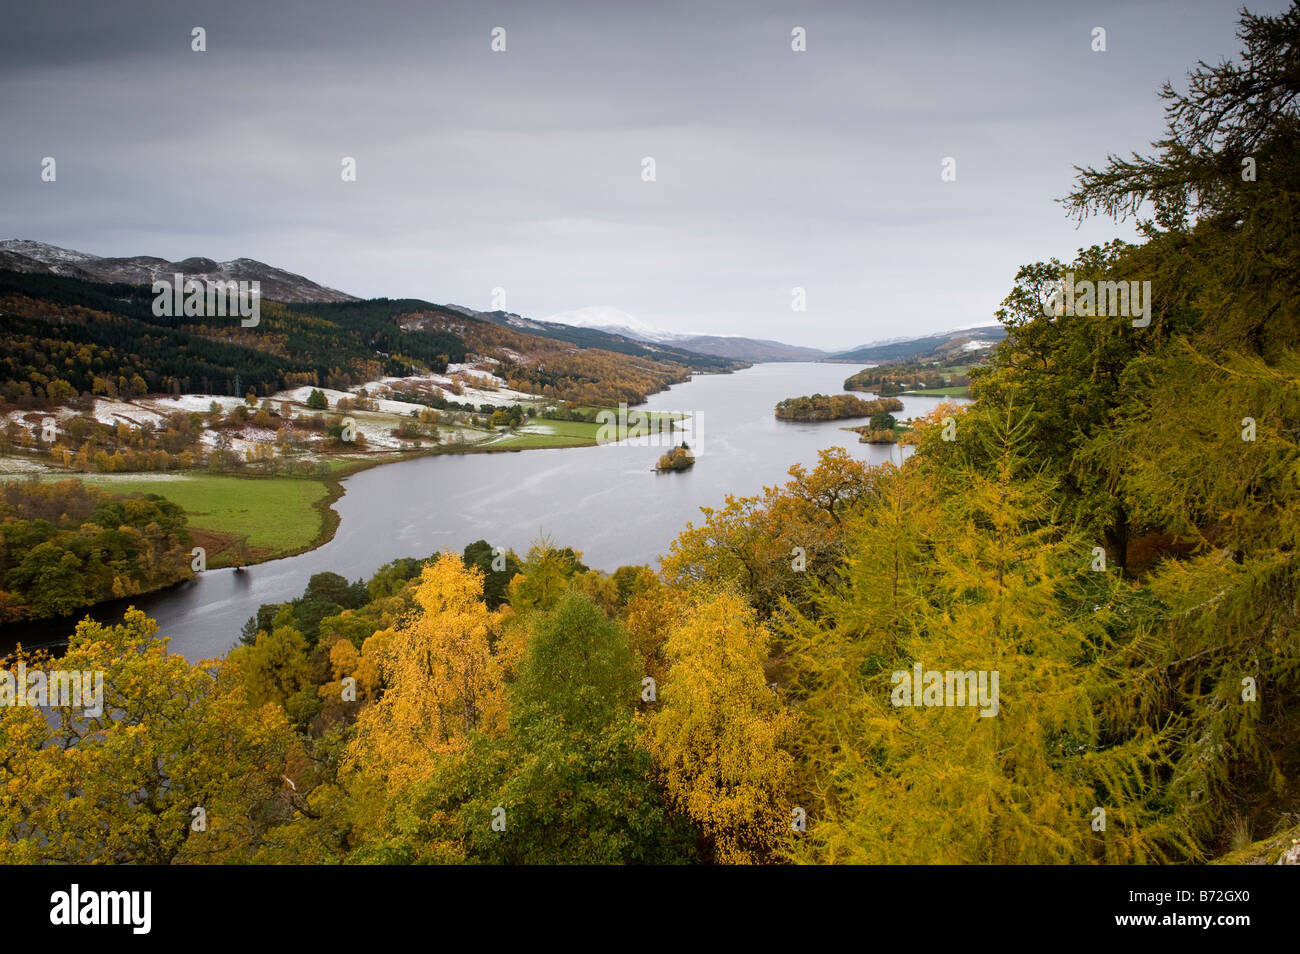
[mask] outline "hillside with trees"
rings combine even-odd
[[[578,552],[543,541],[506,561],[488,545],[387,565],[362,586],[323,574],[300,600],[265,608],[226,659],[195,665],[167,652],[153,621],[133,610],[120,625],[80,623],[60,666],[104,672],[113,703],[101,716],[0,706],[0,863],[1130,864],[1277,863],[1300,839],[1300,241],[1300,7],[1278,16],[1241,15],[1242,62],[1196,66],[1186,94],[1165,88],[1168,126],[1151,151],[1082,170],[1065,206],[1075,215],[1143,215],[1141,243],[1114,242],[1022,267],[997,316],[1008,334],[974,382],[972,405],[942,405],[912,424],[917,451],[902,464],[871,466],[836,447],[756,496],[731,496],[682,530],[660,566],[591,571]],[[1150,325],[1043,309],[1067,270],[1080,280],[1151,280],[1156,291]],[[918,669],[997,676],[997,695],[976,705],[941,683],[899,693]],[[194,805],[218,821],[199,831],[190,824]]]
[[[517,331],[416,299],[293,303],[262,302],[258,325],[244,328],[237,319],[156,317],[152,310],[153,293],[148,286],[97,283],[53,275],[0,271],[0,312],[7,333],[0,341],[0,400],[13,408],[40,408],[96,396],[126,399],[151,394],[196,393],[261,397],[304,385],[345,390],[381,377],[446,372],[449,363],[463,363],[470,353],[498,362],[509,386],[579,403],[640,403],[651,393],[688,378],[692,370],[725,371],[744,366],[740,363],[677,351],[665,353],[637,346],[622,354]]]
[[[100,601],[132,596],[190,578],[190,556],[183,512],[175,505],[159,497],[113,495],[73,480],[54,483],[27,482],[0,484],[0,622],[67,615]]]
[[[951,363],[973,352],[979,352],[1001,341],[1006,336],[1006,329],[999,325],[989,325],[944,333],[865,345],[830,355],[830,360],[859,363],[871,362],[896,364],[915,363]]]
[[[848,377],[843,384],[844,390],[873,392],[884,398],[906,393],[945,394],[963,397],[970,386],[972,366],[968,358],[966,364],[948,365],[938,362],[911,362],[883,364],[864,369]]]

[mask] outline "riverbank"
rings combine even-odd
[[[77,480],[112,492],[156,494],[185,508],[193,545],[205,548],[205,574],[303,557],[334,542],[343,520],[336,506],[346,495],[346,479],[392,465],[412,464],[429,457],[467,458],[532,450],[553,451],[574,448],[593,448],[609,441],[608,428],[613,426],[620,440],[630,435],[625,421],[608,424],[543,419],[477,443],[451,443],[361,457],[321,459],[330,468],[327,474],[297,477],[267,474],[212,474],[207,472],[98,474],[55,471],[40,459],[2,458],[6,465],[20,464],[17,472],[0,473],[0,481],[20,479],[51,481]],[[30,649],[59,650],[79,621],[88,616],[103,621],[118,622],[127,608],[179,597],[193,587],[197,580],[172,584],[124,598],[92,603],[65,617],[28,619],[5,625],[0,643],[0,661],[20,643]],[[681,412],[647,412],[646,421],[681,420]],[[269,534],[279,539],[279,546],[265,545]],[[247,545],[241,552],[233,548],[241,541]]]
[[[581,550],[584,564],[610,573],[621,565],[655,565],[687,523],[700,520],[700,507],[723,507],[727,495],[757,494],[788,479],[790,465],[816,466],[819,450],[835,445],[870,463],[899,462],[911,448],[860,443],[836,422],[777,422],[771,411],[777,399],[804,389],[833,394],[844,374],[833,364],[770,363],[727,375],[702,375],[653,397],[637,410],[665,415],[688,413],[693,417],[690,445],[701,466],[666,477],[652,471],[666,444],[631,440],[615,443],[595,440],[600,425],[556,426],[554,420],[527,420],[519,430],[541,423],[551,433],[529,436],[500,429],[486,442],[415,449],[404,459],[356,461],[345,472],[341,461],[320,481],[344,481],[346,492],[330,504],[340,518],[337,527],[321,528],[321,543],[291,557],[267,561],[244,572],[212,568],[175,587],[83,610],[97,619],[113,620],[131,603],[159,622],[161,634],[171,638],[171,650],[193,660],[219,656],[237,643],[241,627],[260,605],[297,598],[315,573],[334,572],[349,580],[366,579],[391,560],[460,550],[478,539],[521,553],[543,536]],[[61,620],[0,630],[0,649],[18,639],[29,645],[64,642],[76,621]],[[925,416],[943,399],[904,396],[902,417]],[[530,447],[538,437],[572,444],[569,448]]]
[[[117,494],[157,494],[183,508],[193,545],[204,549],[207,569],[257,565],[315,550],[333,540],[341,520],[334,506],[344,495],[344,479],[373,468],[432,456],[481,454],[595,446],[603,426],[594,422],[534,418],[518,427],[503,430],[477,442],[457,441],[377,453],[321,455],[311,458],[327,470],[310,475],[262,473],[214,473],[206,470],[88,474],[51,466],[48,459],[30,455],[11,455],[4,458],[5,470],[0,479],[77,480]]]

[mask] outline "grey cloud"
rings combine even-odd
[[[53,3],[7,9],[1,34],[0,234],[46,241],[103,255],[254,257],[356,294],[422,297],[486,307],[492,287],[505,286],[510,309],[539,316],[602,303],[674,330],[738,333],[838,347],[902,333],[939,330],[988,320],[1019,265],[1133,231],[1096,220],[1076,229],[1053,201],[1070,187],[1073,166],[1143,146],[1162,129],[1158,84],[1181,78],[1195,61],[1236,54],[1235,9],[1224,2],[914,4],[624,3]],[[788,290],[807,287],[810,313],[793,323]],[[797,23],[809,31],[808,53],[791,53],[788,30]],[[48,154],[59,160],[58,183],[39,182],[39,161]],[[490,53],[488,30],[507,27],[509,52]],[[209,52],[190,52],[189,28],[207,27]],[[1108,28],[1108,52],[1088,50],[1093,25]],[[339,181],[342,156],[357,157],[358,182]],[[939,161],[957,158],[958,182],[941,183]],[[656,158],[658,182],[641,182],[640,159]]]

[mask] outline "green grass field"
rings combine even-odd
[[[326,521],[337,522],[334,514],[319,505],[329,496],[338,476],[364,466],[403,458],[403,453],[371,455],[365,462],[345,455],[321,455],[330,472],[326,479],[261,476],[245,477],[198,472],[155,474],[95,474],[45,473],[40,479],[53,480],[75,479],[117,494],[157,494],[183,507],[194,544],[206,548],[209,568],[263,561],[303,551],[321,543]],[[467,443],[458,450],[552,448],[595,445],[602,424],[544,419],[530,421],[516,433],[502,432],[485,441]],[[443,442],[459,428],[443,425]],[[656,413],[655,420],[682,416]]]
[[[512,449],[535,448],[555,448],[591,445],[595,443],[594,433],[591,437],[570,435],[559,433],[530,433],[526,432],[506,435],[489,441],[482,442],[481,446],[488,448],[508,448]]]
[[[513,433],[502,433],[482,443],[486,447],[514,449],[583,446],[595,443],[600,426],[594,423],[544,419],[530,421]]]
[[[200,544],[208,544],[199,537],[213,536],[212,543],[230,543],[243,539],[255,559],[267,559],[297,551],[312,545],[322,530],[322,515],[315,505],[328,494],[327,485],[319,480],[278,477],[243,478],[223,475],[197,474],[148,476],[137,474],[95,475],[74,478],[114,493],[136,493],[157,494],[176,503],[186,511],[189,527]],[[219,566],[229,561],[216,558],[219,552],[209,546],[209,566]]]
[[[952,386],[942,388],[915,390],[904,392],[907,395],[917,396],[954,397],[966,398],[969,397],[969,388],[966,386]]]
[[[581,446],[595,444],[604,425],[592,422],[565,421],[546,419],[539,419],[527,423],[514,433],[495,438],[483,445],[498,448],[536,448]],[[655,422],[676,420],[685,415],[656,412],[650,412],[651,420]],[[619,438],[626,436],[628,428],[620,428]]]

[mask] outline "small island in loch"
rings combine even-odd
[[[900,425],[896,418],[886,410],[881,410],[872,415],[870,421],[867,425],[847,428],[859,434],[859,443],[886,444],[900,443],[900,434],[910,429],[905,425]]]
[[[816,394],[809,396],[793,397],[782,400],[775,407],[776,419],[802,422],[836,420],[850,418],[868,418],[880,412],[902,411],[903,407],[901,401],[893,397],[865,400],[849,394],[830,395]]]
[[[684,471],[692,467],[695,462],[695,458],[687,444],[684,442],[660,457],[654,470],[659,473]]]

